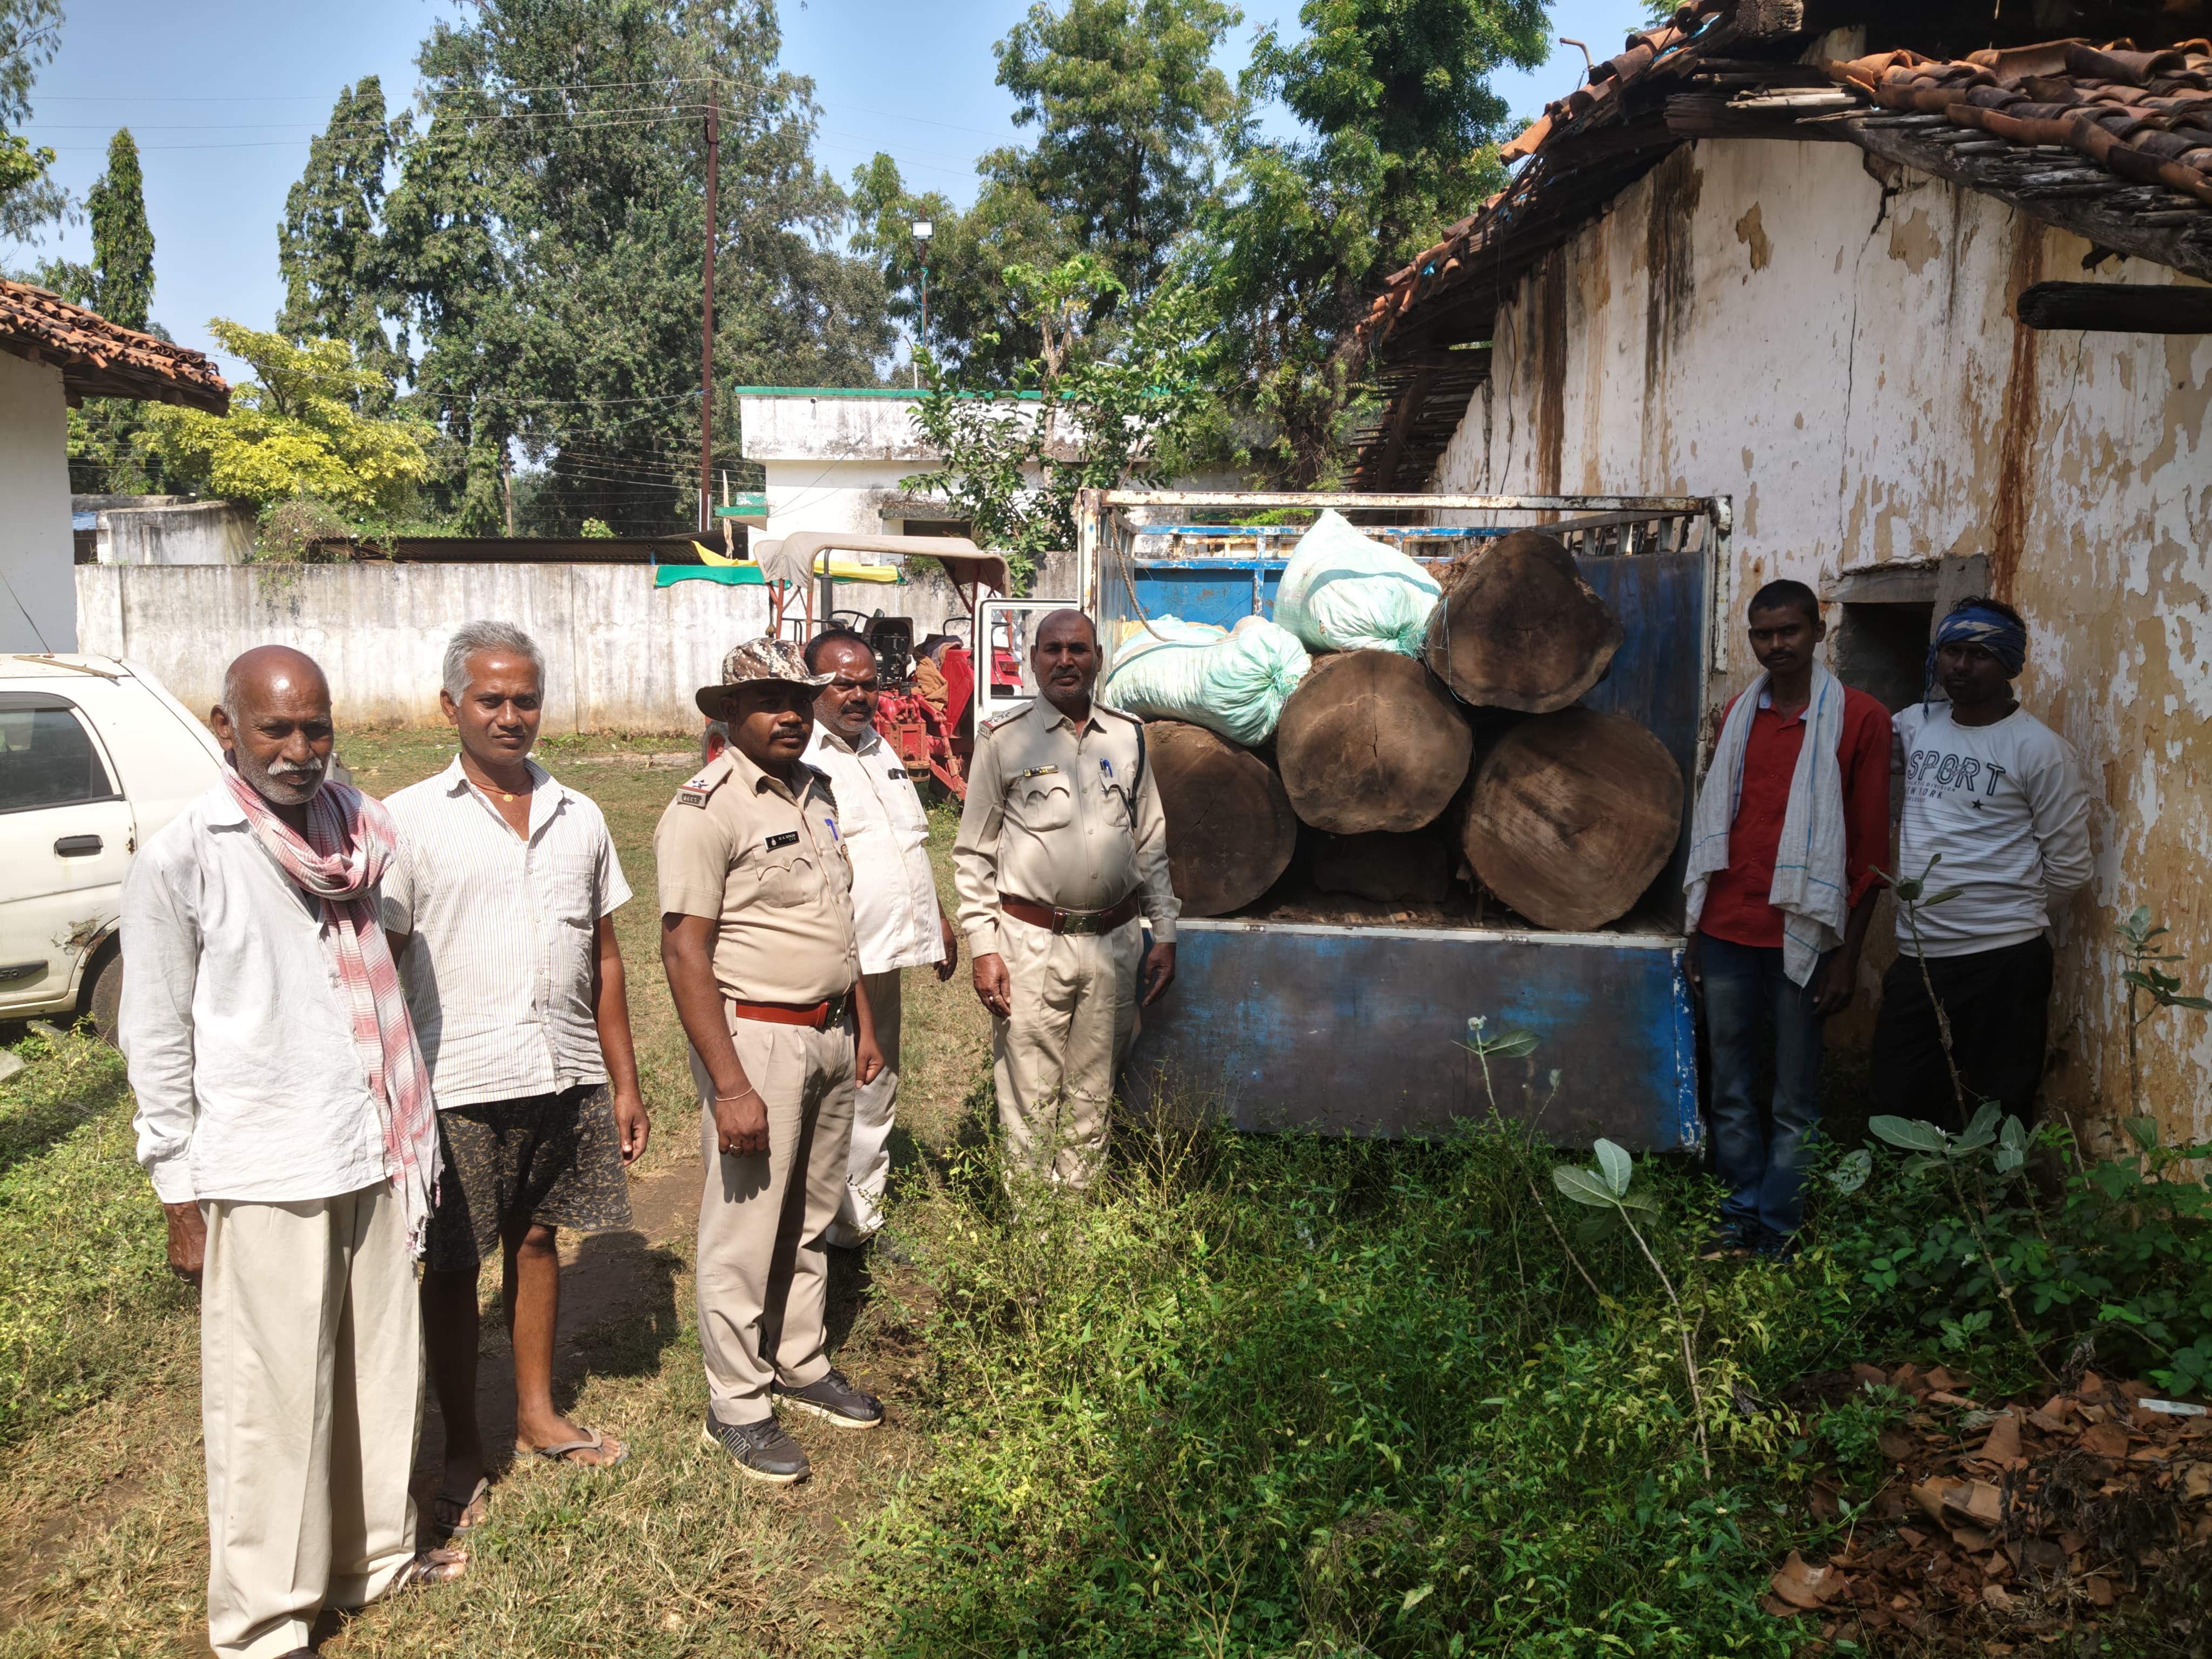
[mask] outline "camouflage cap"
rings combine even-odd
[[[694,697],[698,707],[710,720],[724,717],[730,691],[738,685],[758,683],[783,683],[812,690],[830,684],[835,676],[809,672],[799,647],[784,641],[764,635],[736,646],[724,657],[720,683],[699,688]]]

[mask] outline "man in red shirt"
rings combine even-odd
[[[1826,631],[1814,593],[1802,583],[1780,580],[1760,588],[1748,605],[1748,640],[1764,672],[1740,697],[1753,699],[1747,727],[1727,718],[1703,790],[1735,789],[1733,812],[1720,817],[1714,801],[1700,799],[1699,819],[1726,823],[1724,868],[1712,848],[1684,966],[1705,1002],[1711,1054],[1711,1117],[1717,1176],[1727,1189],[1719,1248],[1784,1254],[1802,1217],[1802,1184],[1819,1121],[1818,1082],[1823,1020],[1849,1006],[1887,849],[1891,757],[1890,715],[1872,696],[1841,686],[1814,656]],[[1775,1079],[1769,1132],[1763,1128],[1756,1095],[1762,1019],[1771,1023]],[[1802,790],[1790,861],[1796,896],[1788,911],[1776,903],[1777,868],[1794,787]],[[1833,773],[1802,756],[1809,725],[1835,742]],[[1849,908],[1840,936],[1813,915],[1824,903],[1831,918]]]

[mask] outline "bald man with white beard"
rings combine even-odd
[[[405,1585],[458,1578],[467,1558],[452,1551],[416,1554],[409,1480],[420,1419],[422,1352],[415,1270],[439,1163],[428,1085],[379,918],[379,884],[395,848],[392,823],[379,804],[328,778],[334,734],[329,684],[313,660],[284,647],[258,647],[232,663],[209,722],[227,754],[225,776],[146,843],[122,891],[123,987],[118,1030],[137,1104],[138,1155],[167,1214],[169,1266],[202,1291],[202,1407],[210,1520],[209,1640],[224,1659],[270,1659],[307,1653],[311,1628],[324,1608],[354,1609]]]

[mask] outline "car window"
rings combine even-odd
[[[98,749],[72,707],[64,699],[43,694],[0,694],[0,814],[118,797]]]

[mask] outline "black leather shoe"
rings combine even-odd
[[[789,1389],[779,1382],[772,1385],[773,1396],[797,1409],[811,1413],[841,1428],[868,1430],[879,1426],[884,1419],[884,1409],[878,1399],[854,1387],[834,1368],[816,1382],[799,1389]]]
[[[702,1431],[703,1442],[727,1451],[747,1477],[776,1485],[791,1485],[808,1476],[811,1466],[802,1449],[789,1436],[773,1415],[746,1424],[725,1424],[715,1417],[710,1407]]]

